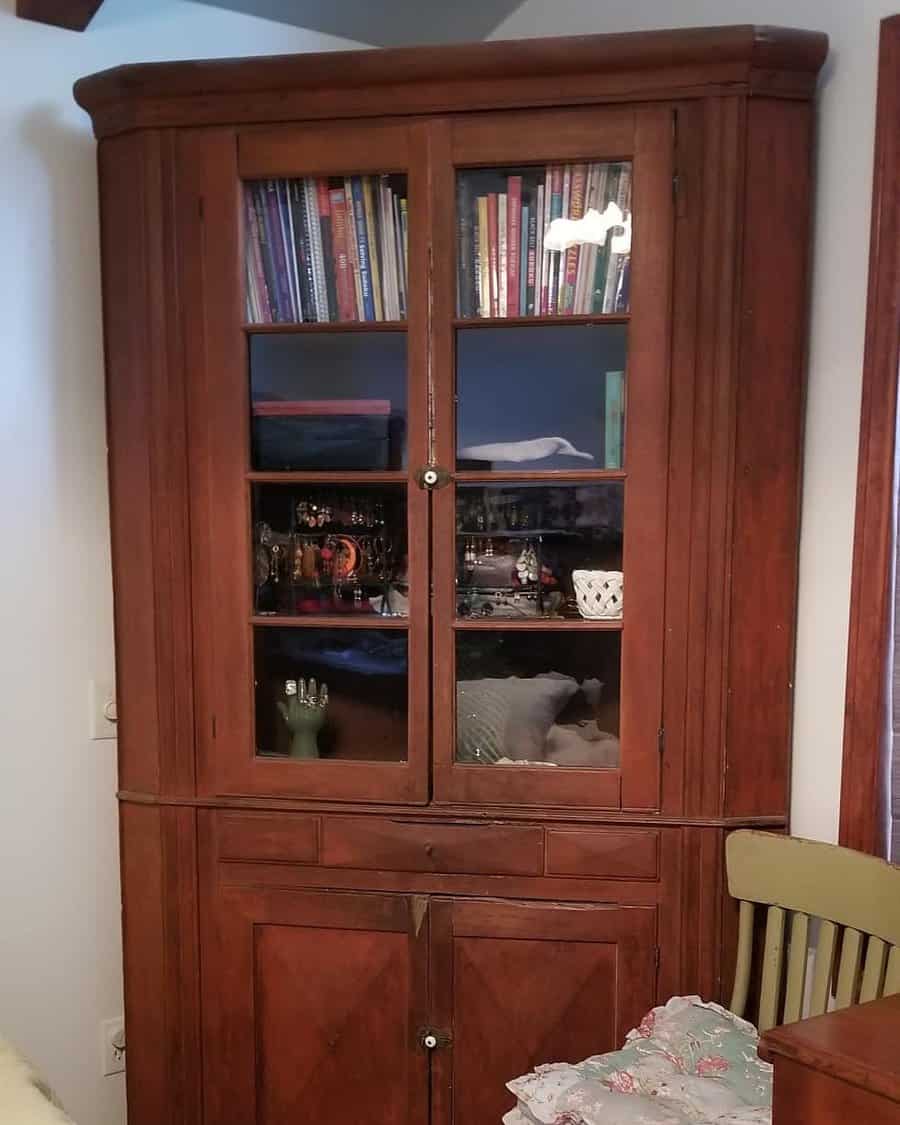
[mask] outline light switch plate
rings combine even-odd
[[[111,680],[98,680],[89,680],[89,739],[94,740],[115,739],[117,735],[115,689]]]

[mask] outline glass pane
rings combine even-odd
[[[289,756],[298,760],[340,760],[401,761],[406,759],[407,734],[407,637],[405,631],[368,629],[319,629],[261,627],[255,628],[255,677],[256,743],[259,754]]]
[[[313,333],[301,334],[253,335],[250,340],[250,373],[253,469],[264,471],[334,471],[400,470],[406,461],[406,333],[398,332]]]
[[[457,633],[456,650],[457,710],[456,724],[457,762],[490,765],[538,764],[555,767],[617,768],[619,764],[620,633],[616,632],[571,632],[479,630]]]
[[[558,470],[619,469],[623,463],[625,373],[628,329],[624,324],[574,325],[483,328],[457,331],[457,468],[489,471],[516,469]]]
[[[617,482],[556,485],[535,484],[461,485],[457,486],[457,614],[462,617],[552,617],[614,619],[622,617],[623,483]]]
[[[628,312],[629,304],[632,164],[598,162],[573,164],[462,170],[457,175],[458,307],[459,317],[499,317],[575,315]]]
[[[407,616],[408,607],[406,490],[403,485],[321,486],[257,484],[253,486],[254,566],[254,599],[256,615],[290,615],[317,614]]]
[[[406,319],[407,207],[406,175],[379,175],[260,180],[244,184],[244,209],[247,321],[253,324],[309,322],[394,321]]]

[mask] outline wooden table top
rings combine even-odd
[[[900,1103],[900,994],[777,1028],[763,1034],[760,1045],[760,1056],[773,1063],[778,1057],[792,1060]]]

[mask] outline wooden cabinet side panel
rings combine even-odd
[[[813,109],[807,104],[752,98],[748,105],[746,193],[743,247],[741,350],[738,373],[733,514],[724,814],[729,817],[788,814],[800,484],[803,426],[805,341],[807,333],[807,277],[811,194],[810,165]]]
[[[150,794],[192,795],[194,780],[185,414],[179,327],[172,170],[172,133],[149,132],[102,142],[99,157],[111,523],[115,606],[120,788]]]
[[[128,1047],[127,1089],[129,1125],[196,1125],[201,1121],[199,1005],[199,954],[197,931],[195,810],[124,803],[120,808],[126,1032]]]

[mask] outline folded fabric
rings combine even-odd
[[[519,1119],[513,1116],[505,1125],[642,1125],[768,1125],[771,1119],[771,1067],[757,1057],[758,1035],[752,1025],[715,1004],[704,1003],[697,997],[678,997],[651,1011],[629,1035],[622,1050],[589,1058],[578,1064],[548,1064],[507,1084],[517,1098]]]

